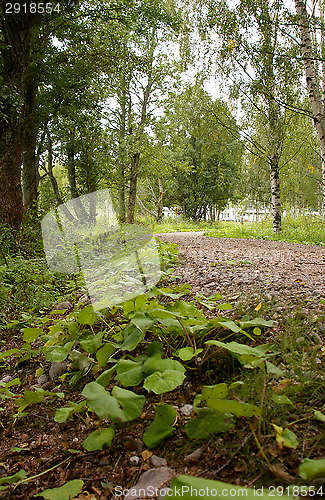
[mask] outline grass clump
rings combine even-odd
[[[22,256],[7,257],[7,265],[0,266],[0,306],[2,311],[7,312],[14,315],[22,310],[34,310],[51,307],[54,304],[74,294],[81,285],[81,277],[74,275],[68,275],[52,272],[49,268],[45,258],[24,259]]]
[[[170,218],[168,219],[164,219],[163,222],[156,224],[153,229],[155,233],[185,232],[190,231],[201,231],[212,230],[216,228],[216,223],[209,221],[196,221],[188,220],[181,218],[174,219]]]
[[[237,238],[258,239],[280,241],[313,245],[325,245],[325,220],[319,217],[311,216],[299,216],[297,219],[290,216],[284,216],[282,220],[282,232],[278,235],[274,235],[272,227],[272,220],[270,217],[258,223],[227,223],[227,225],[222,223],[205,233],[207,236],[218,237]]]

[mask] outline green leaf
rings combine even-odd
[[[202,391],[202,400],[206,400],[207,401],[207,405],[210,406],[208,401],[214,399],[221,399],[225,398],[228,394],[228,389],[227,384],[223,383],[222,383],[212,386],[203,386]]]
[[[138,312],[132,317],[131,322],[132,323],[140,330],[144,333],[151,327],[154,322],[153,320],[148,318],[145,314]]]
[[[296,449],[298,445],[298,443],[297,436],[291,430],[286,428],[287,429],[284,429],[282,436],[283,445],[284,447]]]
[[[21,480],[25,478],[27,474],[27,472],[23,470],[20,470],[19,472],[13,475],[0,478],[0,486],[1,484],[0,490],[4,490],[8,487],[1,486],[4,484],[8,484],[8,485],[16,483]]]
[[[233,309],[233,306],[229,303],[225,303],[223,304],[219,304],[215,307],[217,307],[217,309],[222,310],[229,310]]]
[[[55,416],[54,415],[54,420],[59,423],[62,423],[68,420],[73,414],[78,413],[85,407],[87,401],[83,401],[78,404],[71,402],[69,402],[69,407],[64,407],[57,410]]]
[[[196,349],[196,351],[191,347],[188,346],[179,350],[177,356],[183,361],[187,361],[191,359],[196,356],[202,352],[203,352],[203,349]]]
[[[54,362],[63,362],[67,357],[74,343],[75,342],[69,342],[62,346],[50,346],[48,347],[44,346],[43,348],[43,352],[47,361]]]
[[[301,465],[299,469],[299,475],[302,479],[306,480],[310,480],[316,476],[321,476],[319,475],[325,474],[325,458],[316,460],[311,459],[305,459],[304,461]]]
[[[228,432],[233,425],[232,420],[219,412],[210,408],[198,408],[194,411],[196,411],[198,418],[195,418],[188,421],[185,426],[185,430],[188,437],[194,440],[202,440],[207,439],[210,435],[219,433],[223,433]]]
[[[2,360],[8,358],[12,355],[16,353],[17,351],[18,353],[18,349],[14,348],[12,349],[10,349],[4,352],[0,353],[0,360]]]
[[[169,358],[161,359],[160,353],[155,355],[151,357],[146,360],[143,366],[143,370],[146,375],[149,375],[157,371],[162,372],[166,370],[174,370],[182,373],[186,372],[184,366],[176,360],[175,360]]]
[[[125,387],[130,386],[135,386],[142,382],[145,376],[142,370],[142,363],[137,362],[125,359],[121,359],[116,365],[117,374],[115,378],[117,380]]]
[[[288,404],[293,405],[293,402],[286,396],[285,395],[273,394],[272,397],[272,399],[275,403],[280,404]]]
[[[92,360],[80,352],[76,350],[72,350],[69,356],[69,357],[75,369],[82,370],[80,371],[86,372],[91,365],[92,364]]]
[[[265,353],[269,346],[265,346],[251,347],[245,344],[241,344],[236,342],[224,343],[216,340],[206,341],[206,344],[215,345],[226,349],[235,354],[244,355],[252,355],[256,357],[264,357]]]
[[[35,341],[39,336],[43,334],[43,332],[42,328],[24,328],[23,331],[24,332],[23,336],[23,340],[26,342],[30,343]]]
[[[116,399],[109,394],[104,388],[104,387],[96,382],[89,382],[84,388],[81,394],[89,400],[88,404],[89,408],[97,414],[99,418],[104,418],[112,414],[119,414],[120,410],[119,406]]]
[[[276,439],[281,449],[284,447],[296,449],[298,445],[298,441],[296,436],[291,430],[287,429],[288,428],[284,429],[282,427],[278,426],[275,424],[271,424],[274,428],[276,432]]]
[[[147,353],[149,357],[154,357],[152,356],[158,355],[162,356],[164,353],[164,349],[162,343],[159,341],[152,341],[149,345],[147,349]]]
[[[268,373],[272,373],[276,375],[283,376],[284,376],[284,374],[283,370],[282,370],[270,362],[266,360],[265,362],[267,370]]]
[[[111,420],[125,422],[136,418],[141,415],[142,409],[145,402],[145,396],[139,396],[132,392],[115,386],[114,387],[111,395],[99,384],[95,382],[89,382],[82,391],[82,395],[89,400],[88,406],[92,410],[101,418],[109,417]]]
[[[74,314],[79,324],[93,326],[97,319],[98,319],[98,315],[93,310],[92,306],[87,306],[80,311]]]
[[[25,397],[17,399],[15,403],[19,405],[18,412],[19,413],[23,412],[26,407],[32,404],[36,404],[42,402],[45,396],[64,398],[64,394],[63,393],[59,393],[47,391],[42,389],[43,388],[36,388],[35,391],[24,391],[24,396]]]
[[[185,292],[175,293],[173,293],[173,290],[169,288],[161,288],[157,289],[155,286],[155,289],[156,293],[161,295],[166,296],[175,300],[176,299],[178,299],[183,296],[187,294],[188,293],[187,289]]]
[[[97,377],[96,382],[101,385],[105,388],[109,383],[115,370],[116,365],[113,366],[113,367],[103,372]]]
[[[101,368],[105,367],[109,358],[117,349],[114,345],[109,343],[105,343],[105,345],[97,351],[96,356],[98,362]]]
[[[102,342],[102,338],[104,334],[104,332],[100,332],[94,336],[90,336],[86,339],[85,340],[81,340],[80,343],[83,349],[90,354],[92,354],[101,346]]]
[[[153,423],[148,427],[143,436],[143,441],[149,449],[157,446],[160,442],[169,437],[173,434],[173,426],[175,423],[177,412],[172,406],[166,404],[164,405],[158,405],[156,408],[156,412]]]
[[[173,370],[166,370],[162,372],[157,371],[153,373],[145,379],[143,386],[148,392],[152,391],[156,394],[162,394],[173,390],[177,387],[183,383],[185,376],[181,371]]]
[[[237,333],[241,332],[241,328],[233,321],[229,320],[218,320],[219,325],[223,327],[224,328],[229,329],[235,333]]]
[[[83,442],[82,445],[86,450],[90,451],[101,450],[105,447],[110,447],[113,439],[115,435],[115,431],[113,427],[109,427],[104,429],[98,429],[90,434]]]
[[[135,394],[134,392],[115,386],[112,391],[112,396],[114,396],[121,406],[123,411],[120,418],[123,421],[129,421],[137,418],[141,415],[144,404],[146,400],[145,396]]]
[[[48,500],[71,500],[82,491],[83,486],[84,482],[81,480],[72,480],[60,487],[51,489],[44,490],[43,492],[37,494]]]
[[[319,411],[317,410],[314,411],[314,416],[319,420],[323,422],[325,422],[325,415]]]
[[[273,326],[273,321],[271,320],[265,320],[262,318],[258,317],[248,321],[240,322],[240,325],[242,329],[256,327],[262,327],[269,328]]]
[[[214,409],[221,413],[230,413],[235,415],[238,417],[242,417],[261,416],[261,412],[260,408],[254,405],[246,403],[236,401],[221,399],[209,399],[209,407]]]
[[[120,348],[123,352],[125,350],[130,351],[134,350],[137,345],[143,340],[145,335],[141,330],[137,328],[134,324],[130,323],[126,329],[125,329],[123,334],[125,339],[123,343],[120,347]]]
[[[210,480],[192,476],[180,475],[172,480],[171,486],[172,492],[168,492],[168,500],[179,500],[179,493],[182,492],[181,496],[182,500],[193,500],[193,498],[200,498],[192,492],[204,492],[204,494],[199,496],[203,499],[211,498],[215,500],[218,497],[242,497],[248,500],[256,500],[258,489],[246,488],[244,493],[243,487],[217,481]],[[258,498],[274,498],[274,492],[268,493],[270,490],[261,488],[258,495]],[[280,497],[284,500],[294,500],[293,496],[284,495]]]

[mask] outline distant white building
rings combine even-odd
[[[219,215],[219,220],[222,221],[245,222],[258,222],[270,213],[270,210],[266,207],[257,207],[254,205],[248,205],[246,206],[230,206],[225,208]]]
[[[177,208],[179,207],[171,208],[167,207],[163,207],[163,216],[166,218],[179,218],[180,216],[180,210]]]

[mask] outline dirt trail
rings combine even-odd
[[[185,259],[176,270],[176,274],[181,276],[181,281],[191,283],[194,292],[201,292],[207,295],[219,292],[226,297],[236,294],[254,293],[263,297],[267,300],[274,298],[281,303],[285,298],[296,302],[301,298],[308,301],[310,307],[319,306],[320,300],[325,298],[325,248],[320,246],[314,246],[272,241],[229,238],[215,238],[203,236],[203,232],[185,232],[181,233],[166,233],[157,235],[161,240],[177,243],[179,247],[179,252]]]

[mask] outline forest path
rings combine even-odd
[[[253,298],[276,302],[276,310],[280,311],[288,303],[295,304],[303,303],[308,305],[308,309],[323,309],[324,305],[320,301],[325,298],[325,248],[320,246],[314,246],[266,240],[256,240],[232,238],[216,238],[204,236],[202,232],[185,232],[181,233],[161,233],[156,235],[162,240],[177,243],[179,247],[179,253],[183,258],[180,265],[175,269],[175,274],[181,277],[181,282],[192,284],[194,294],[200,292],[207,296],[219,292],[223,297],[228,298],[238,294],[242,297],[248,295]]]

